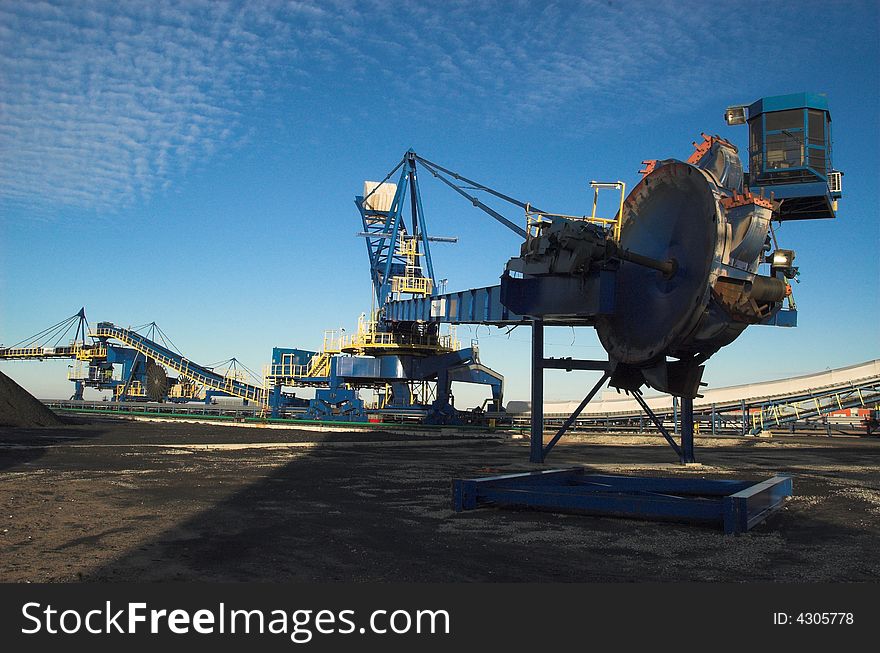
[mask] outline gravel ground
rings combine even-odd
[[[450,479],[529,469],[526,441],[506,438],[426,438],[384,433],[358,434],[119,420],[78,420],[71,425],[42,429],[0,428],[0,582],[136,580],[153,581],[625,581],[875,581],[880,579],[880,476],[877,465],[880,439],[806,437],[698,439],[697,454],[703,467],[682,468],[660,437],[591,436],[557,446],[549,461],[552,466],[586,465],[602,472],[760,479],[781,471],[794,475],[795,496],[770,520],[742,536],[725,536],[709,527],[525,511],[486,509],[457,514],[450,507]]]

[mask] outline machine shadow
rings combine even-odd
[[[453,517],[450,498],[451,478],[457,466],[454,460],[443,462],[450,446],[416,446],[405,456],[396,455],[409,446],[379,446],[340,448],[336,438],[326,444],[317,443],[308,453],[300,455],[204,511],[173,526],[149,542],[127,552],[83,578],[87,581],[258,581],[265,582],[350,581],[354,582],[476,580],[486,576],[479,563],[467,563],[476,544],[472,538],[456,543],[444,534],[443,524]],[[421,455],[438,465],[430,475],[410,466]],[[479,465],[467,465],[469,473],[476,473]],[[468,449],[468,443],[459,443],[455,450]]]

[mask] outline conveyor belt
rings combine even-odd
[[[263,388],[218,374],[187,359],[181,355],[133,331],[107,323],[100,323],[89,335],[98,338],[112,338],[126,344],[147,357],[175,371],[182,376],[202,384],[210,389],[222,391],[230,395],[242,398],[263,405],[267,404],[267,393]]]
[[[880,402],[880,359],[859,364],[797,377],[706,390],[702,396],[694,401],[695,412],[703,414],[748,411],[750,428],[758,430],[814,417],[841,409],[860,407],[873,408]],[[642,414],[636,401],[623,395],[593,401],[578,422],[613,419],[617,420],[638,419]],[[673,412],[672,399],[668,396],[646,397],[650,408],[661,417],[671,417]],[[546,418],[570,415],[578,402],[558,402],[545,402],[544,413]],[[512,401],[507,404],[507,412],[522,419],[529,414],[529,402]]]

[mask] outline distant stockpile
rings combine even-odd
[[[63,424],[62,420],[42,403],[6,375],[0,372],[0,426],[27,427],[53,426]]]

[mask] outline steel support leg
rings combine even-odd
[[[652,421],[679,457],[681,460],[683,455],[682,450],[656,415],[647,404],[640,391],[637,390],[632,393],[634,397],[640,405],[643,410]]]
[[[694,429],[693,398],[681,398],[681,452],[680,457],[683,464],[691,463],[695,462],[694,453]]]
[[[542,320],[533,320],[532,326],[531,411],[530,446],[530,463],[540,463],[544,462],[543,433],[544,422],[543,409],[543,382],[544,340],[543,335],[544,325]]]
[[[712,413],[711,417],[712,421],[711,426],[711,432],[714,437],[716,434],[716,421],[717,417],[716,410],[716,405],[714,402],[712,405]]]
[[[673,396],[672,400],[673,412],[673,431],[675,435],[679,435],[679,401],[677,397]]]
[[[282,386],[279,384],[274,384],[270,400],[271,408],[271,418],[278,418],[280,415],[281,391]]]
[[[585,397],[576,409],[566,420],[562,426],[543,450],[542,457],[545,458],[558,441],[570,427],[588,404],[603,386],[611,375],[606,371],[591,390]]]
[[[118,396],[118,401],[126,401],[128,398],[128,392],[132,382],[134,379],[140,368],[142,358],[145,362],[147,359],[138,352],[134,357],[128,377],[121,392]]]

